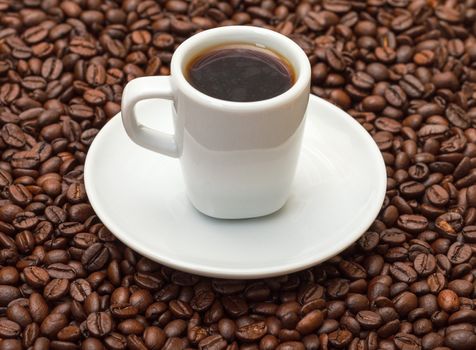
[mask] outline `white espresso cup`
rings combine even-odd
[[[258,217],[275,212],[284,205],[289,195],[300,151],[305,119],[305,113],[309,98],[311,70],[309,60],[301,48],[289,38],[270,30],[247,26],[231,26],[212,29],[201,32],[184,41],[176,50],[172,58],[170,76],[141,77],[130,81],[124,89],[122,100],[122,120],[127,134],[136,144],[153,151],[180,159],[187,195],[192,204],[201,212],[211,217],[231,219]],[[195,89],[186,79],[185,70],[192,59],[209,49],[226,44],[249,44],[271,49],[286,59],[291,65],[295,75],[295,82],[287,91],[273,98],[252,102],[234,102],[213,98]],[[134,107],[140,100],[159,98],[173,101],[174,134],[169,134],[144,126],[138,122]],[[168,116],[157,115],[157,119]]]

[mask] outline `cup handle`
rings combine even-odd
[[[158,98],[173,100],[173,91],[171,83],[170,76],[150,76],[148,77],[142,77],[131,80],[126,86],[123,92],[121,108],[122,121],[127,134],[132,141],[141,146],[150,150],[175,158],[179,157],[178,147],[174,135],[162,132],[143,125],[138,122],[135,112],[135,106],[139,101],[147,99]]]

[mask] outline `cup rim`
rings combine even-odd
[[[302,91],[309,88],[311,72],[310,63],[307,56],[301,48],[295,42],[284,35],[268,29],[252,26],[235,25],[210,29],[198,33],[189,38],[179,45],[172,57],[171,64],[171,73],[172,81],[176,82],[176,88],[184,93],[190,98],[197,102],[222,108],[238,109],[243,110],[259,110],[291,103]],[[238,102],[219,99],[205,94],[191,85],[185,77],[182,67],[184,62],[188,58],[187,53],[194,47],[208,41],[213,43],[212,38],[221,37],[225,37],[231,33],[236,34],[236,32],[240,32],[244,34],[254,34],[264,38],[264,42],[268,38],[285,42],[288,51],[293,51],[298,60],[291,60],[286,52],[277,51],[284,56],[296,70],[296,79],[293,85],[286,91],[281,94],[268,99],[248,102]]]

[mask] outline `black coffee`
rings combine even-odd
[[[224,100],[239,102],[248,102],[264,100],[277,96],[288,90],[294,84],[294,73],[289,63],[275,52],[250,45],[230,45],[218,47],[201,54],[191,61],[186,71],[189,82],[198,90],[212,97]]]

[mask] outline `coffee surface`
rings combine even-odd
[[[188,80],[196,89],[208,95],[219,99],[237,102],[248,102],[264,100],[280,95],[291,87],[294,79],[292,70],[286,61],[270,50],[259,49],[251,45],[229,46],[216,48],[199,55],[192,61],[187,70]]]

